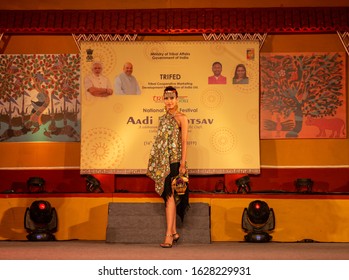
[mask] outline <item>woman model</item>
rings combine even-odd
[[[159,118],[159,124],[156,138],[151,150],[149,159],[147,175],[155,181],[155,191],[164,199],[165,205],[166,227],[165,241],[159,245],[164,248],[171,248],[173,244],[177,242],[180,236],[177,232],[176,225],[176,214],[178,214],[182,221],[186,212],[189,207],[189,189],[187,188],[184,194],[179,195],[171,186],[172,180],[178,175],[188,177],[186,161],[187,151],[188,121],[187,116],[178,111],[178,91],[173,87],[166,87],[163,95],[166,113]]]

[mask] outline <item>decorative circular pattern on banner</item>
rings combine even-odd
[[[83,169],[107,169],[114,168],[118,167],[123,159],[124,155],[125,148],[122,140],[118,134],[114,131],[108,128],[98,127],[89,130],[83,137],[84,140],[81,144],[81,150],[84,154],[82,165]]]
[[[252,124],[259,124],[259,113],[258,109],[253,109],[249,111],[248,110],[246,117],[247,121]]]
[[[220,128],[213,132],[210,138],[210,142],[212,146],[213,150],[219,153],[225,154],[230,152],[236,147],[237,143],[237,138],[234,132],[232,131],[228,128]]]
[[[220,91],[212,89],[208,89],[204,91],[203,91],[201,95],[201,101],[204,106],[209,109],[213,110],[217,109],[222,105],[224,100],[223,95]]]
[[[92,62],[98,61],[102,63],[103,69],[102,75],[107,76],[115,71],[115,67],[117,62],[117,55],[114,48],[110,47],[110,44],[106,42],[91,42],[86,44],[84,50],[82,50],[81,58],[82,60],[82,75],[86,75],[91,73]],[[93,51],[89,58],[87,58],[87,50],[89,49]],[[122,70],[120,68],[120,73]]]

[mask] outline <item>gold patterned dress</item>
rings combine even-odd
[[[176,120],[173,115],[167,113],[159,118],[159,124],[156,138],[151,150],[148,165],[147,176],[155,181],[155,191],[164,198],[165,203],[172,193],[171,183],[173,178],[178,175],[181,158],[182,147],[181,134],[181,130]],[[177,213],[183,221],[185,213],[189,207],[189,189],[188,187],[184,195],[178,195],[174,190],[175,202],[176,200]],[[188,174],[184,175],[188,177]]]

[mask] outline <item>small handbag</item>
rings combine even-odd
[[[179,174],[180,175],[178,175],[172,179],[172,188],[176,191],[178,195],[184,195],[188,186],[189,180],[188,178],[184,176]]]

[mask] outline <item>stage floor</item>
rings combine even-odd
[[[35,242],[23,241],[0,241],[0,259],[3,260],[349,260],[349,243],[322,243],[318,242],[308,243],[299,242],[291,243],[272,242],[264,243],[230,242],[213,242],[210,244],[185,244],[180,242],[176,245],[169,249],[163,249],[157,244],[135,244],[107,243],[103,241],[85,241],[74,240],[70,241]]]

